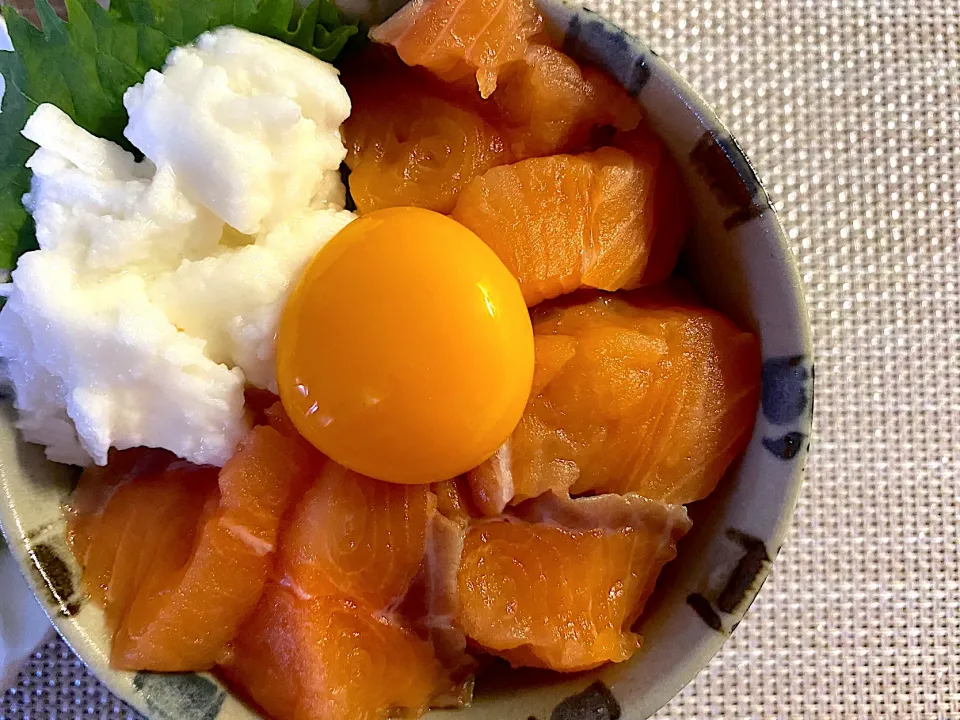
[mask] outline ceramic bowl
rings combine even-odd
[[[680,545],[677,559],[667,567],[640,623],[645,646],[631,661],[590,673],[566,677],[516,672],[481,684],[473,707],[462,711],[437,711],[429,717],[462,720],[580,720],[621,717],[636,719],[649,717],[696,675],[735,629],[760,588],[783,542],[799,487],[811,429],[814,372],[808,328],[797,271],[783,233],[760,182],[737,143],[699,96],[644,44],[590,11],[553,0],[540,4],[568,53],[606,68],[643,106],[648,118],[679,163],[695,199],[696,223],[681,263],[709,302],[761,336],[763,353],[762,402],[751,444],[708,501],[690,507],[695,527]],[[107,666],[108,642],[100,609],[84,601],[79,585],[80,570],[66,547],[61,506],[75,479],[76,471],[46,462],[40,449],[18,439],[8,403],[0,420],[0,522],[17,560],[62,635],[91,669],[120,697],[155,720],[237,720],[257,717],[210,676],[199,674],[167,675],[116,672]],[[374,19],[373,5],[351,0],[347,11]]]

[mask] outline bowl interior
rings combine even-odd
[[[628,718],[643,718],[653,713],[690,681],[734,630],[759,589],[780,548],[794,505],[809,441],[813,403],[813,367],[808,327],[795,265],[767,196],[739,147],[699,97],[646,46],[590,11],[555,0],[541,2],[552,29],[569,53],[607,69],[640,103],[682,170],[695,202],[695,226],[681,265],[709,303],[760,335],[763,353],[762,404],[749,447],[709,500],[690,507],[695,527],[680,544],[678,559],[667,567],[639,625],[645,646],[630,662],[589,673],[563,677],[540,672],[495,672],[480,684],[474,706],[462,711],[435,711],[430,717],[464,720],[573,720],[616,716],[618,706]],[[100,610],[86,602],[79,588],[80,571],[66,545],[61,507],[76,478],[75,470],[45,461],[41,449],[19,441],[8,401],[0,409],[0,521],[16,558],[63,636],[90,667],[116,694],[151,717],[166,720],[234,720],[257,716],[206,674],[164,675],[116,672],[108,667],[108,640]],[[343,5],[349,13],[375,20],[378,6],[354,0]]]

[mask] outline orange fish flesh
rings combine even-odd
[[[527,48],[522,61],[509,67],[498,89],[490,98],[499,112],[498,126],[503,127],[513,155],[517,160],[585,149],[597,128],[608,127],[627,132],[636,128],[641,118],[640,106],[607,74],[592,66],[582,66],[562,52],[548,45],[534,44]]]
[[[532,0],[411,0],[385,22],[371,30],[370,38],[376,42],[392,45],[406,64],[425,67],[445,81],[453,82],[473,75],[482,98],[488,98],[496,88],[499,75],[505,67],[522,59],[531,38],[541,31],[543,20]]]
[[[668,293],[655,290],[613,295],[592,294],[534,311],[539,392],[533,395],[516,430],[494,456],[468,475],[475,502],[488,515],[500,513],[508,502],[517,503],[550,490],[562,493],[635,493],[667,503],[684,504],[706,497],[750,439],[759,399],[760,357],[758,340],[715,311],[699,307]]]
[[[229,682],[273,717],[285,720],[384,720],[388,718],[417,718],[431,703],[456,691],[447,673],[434,656],[430,645],[400,624],[376,614],[356,601],[336,596],[303,598],[284,586],[269,584],[251,618],[222,657],[220,669]]]
[[[459,525],[464,527],[474,518],[483,516],[472,503],[470,486],[465,475],[452,480],[431,484],[431,490],[437,498],[437,510],[441,514]]]
[[[511,161],[504,138],[482,115],[460,101],[454,91],[442,87],[419,70],[405,67],[373,49],[345,70],[343,80],[351,96],[354,109],[342,129],[348,151],[346,162],[351,171],[349,179],[350,192],[360,214],[388,207],[414,206],[449,214],[460,191],[470,180],[494,166]]]
[[[636,157],[642,157],[656,167],[656,179],[652,201],[654,222],[652,247],[640,285],[653,285],[665,281],[673,272],[685,241],[693,225],[693,205],[678,166],[662,142],[648,125],[641,123],[632,131],[615,133],[612,144],[629,152]]]
[[[556,155],[493,168],[469,183],[462,191],[451,216],[478,234],[495,252],[517,278],[528,306],[585,287],[613,290],[634,287],[640,283],[651,250],[653,221],[652,203],[655,167],[646,157],[632,155],[620,149],[607,147],[581,155]]]
[[[550,495],[521,507],[521,517],[504,517],[476,522],[467,533],[459,575],[462,626],[471,641],[519,666],[532,666],[570,672],[628,659],[640,647],[641,638],[629,629],[639,615],[663,565],[676,555],[676,543],[691,526],[681,506],[668,506],[633,495],[609,495],[566,501]]]
[[[249,432],[234,457],[220,471],[172,461],[162,474],[123,479],[101,508],[93,511],[83,500],[88,483],[98,483],[101,470],[81,477],[72,517],[76,535],[84,531],[90,539],[74,544],[78,550],[86,546],[84,583],[103,604],[113,634],[111,664],[118,669],[166,671],[204,670],[212,667],[223,645],[230,640],[256,605],[272,565],[280,519],[305,486],[311,468],[295,444],[271,428],[260,425]],[[94,588],[105,587],[101,596]]]
[[[299,593],[305,596],[340,595],[361,601],[375,610],[393,608],[405,595],[423,560],[427,538],[428,521],[435,512],[436,498],[426,485],[401,485],[374,480],[349,470],[327,459],[320,469],[316,479],[299,504],[283,536],[280,560],[282,568]]]
[[[217,494],[217,472],[215,468],[191,466],[164,451],[138,448],[111,453],[107,467],[90,467],[84,471],[67,508],[68,538],[73,552],[83,568],[82,584],[93,601],[104,607],[107,630],[115,634],[123,623],[134,599],[149,578],[160,575],[166,577],[184,565],[190,557],[201,516],[208,514]]]

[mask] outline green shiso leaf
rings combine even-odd
[[[292,0],[113,0],[108,11],[92,0],[66,0],[67,20],[59,19],[47,0],[34,0],[42,28],[36,28],[9,5],[1,9],[15,52],[0,52],[0,71],[6,83],[0,114],[0,270],[11,270],[20,254],[36,247],[32,220],[21,204],[30,184],[30,171],[23,165],[37,147],[20,134],[25,122],[40,103],[52,103],[64,111],[79,125],[94,134],[130,147],[121,134],[127,118],[121,101],[126,88],[141,81],[148,69],[160,69],[169,52],[176,46],[188,44],[204,32],[228,24],[268,36],[297,47],[331,63],[358,32],[358,26],[345,23],[331,0],[315,0],[303,10]]]

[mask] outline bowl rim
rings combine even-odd
[[[763,193],[767,194],[766,187],[753,164],[737,139],[710,104],[669,64],[646,42],[624,30],[604,16],[596,15],[603,24],[625,32],[636,45],[649,51],[648,60],[669,83],[674,91],[713,133],[722,135],[729,141],[728,149],[738,157],[729,159],[733,164],[739,159],[741,170],[747,172]],[[770,246],[778,252],[777,263],[787,273],[789,284],[796,301],[796,327],[798,344],[811,363],[811,370],[816,364],[808,309],[798,265],[779,215],[772,201],[764,215],[775,240]],[[791,529],[804,478],[813,435],[814,419],[815,375],[811,372],[808,388],[811,412],[803,419],[807,445],[789,473],[789,488],[786,501],[780,506],[780,515],[770,539],[779,553]],[[757,598],[777,559],[776,555],[771,562],[762,565],[749,592],[737,623],[715,647],[698,651],[696,662],[689,662],[689,668],[664,681],[663,701],[659,707],[664,707],[700,674],[728,641]],[[569,4],[568,0],[539,0],[545,2]],[[580,7],[588,13],[594,14],[592,10]],[[756,426],[753,435],[760,431]]]
[[[113,672],[102,673],[101,668],[107,667],[107,657],[91,636],[74,617],[58,612],[58,607],[44,600],[43,596],[50,593],[51,583],[39,561],[29,548],[27,535],[20,522],[9,491],[6,464],[0,460],[0,531],[22,574],[58,633],[91,673],[120,699],[148,717],[158,710],[149,706],[141,693],[132,692],[132,684],[119,682],[119,676]],[[540,4],[554,7],[565,13],[583,15],[624,36],[667,83],[671,92],[678,97],[709,131],[727,140],[728,160],[748,175],[765,194],[765,188],[755,168],[739,143],[709,103],[670,65],[646,42],[595,11],[571,0],[535,0]],[[815,359],[808,312],[798,265],[778,214],[771,202],[763,215],[773,240],[766,249],[776,253],[775,262],[785,273],[796,303],[794,331],[797,343],[813,364]],[[663,707],[700,674],[736,629],[736,625],[721,640],[698,647],[693,654],[666,672],[650,706]],[[809,448],[809,442],[789,471],[787,496],[771,535],[771,539],[779,550],[789,533],[802,485]],[[774,564],[776,557],[762,566],[744,600],[741,618],[756,599]],[[812,373],[809,382],[810,413],[804,418],[804,429],[808,441],[813,437],[815,378]]]
[[[797,261],[774,203],[768,200],[762,216],[767,230],[771,232],[771,239],[765,250],[776,253],[775,262],[784,273],[796,305],[792,325],[796,343],[811,364],[808,389],[810,410],[801,418],[801,428],[807,440],[788,473],[786,498],[779,508],[779,516],[768,540],[777,550],[770,562],[763,564],[744,598],[735,623],[730,631],[722,634],[719,642],[701,644],[689,657],[685,658],[658,680],[658,688],[651,693],[654,697],[646,704],[652,711],[639,717],[649,717],[665,706],[696,678],[725,645],[757,598],[791,529],[802,486],[813,435],[815,384],[815,354],[806,299]],[[621,33],[643,58],[645,63],[665,81],[673,95],[680,99],[714,137],[723,137],[726,141],[727,160],[742,173],[746,173],[766,198],[767,192],[757,170],[736,138],[714,109],[688,81],[656,52],[648,42],[623,28],[604,15],[571,0],[537,0],[537,2],[559,8],[561,12],[589,17],[591,22],[598,22],[612,33]],[[751,436],[756,437],[760,432],[759,422]]]

